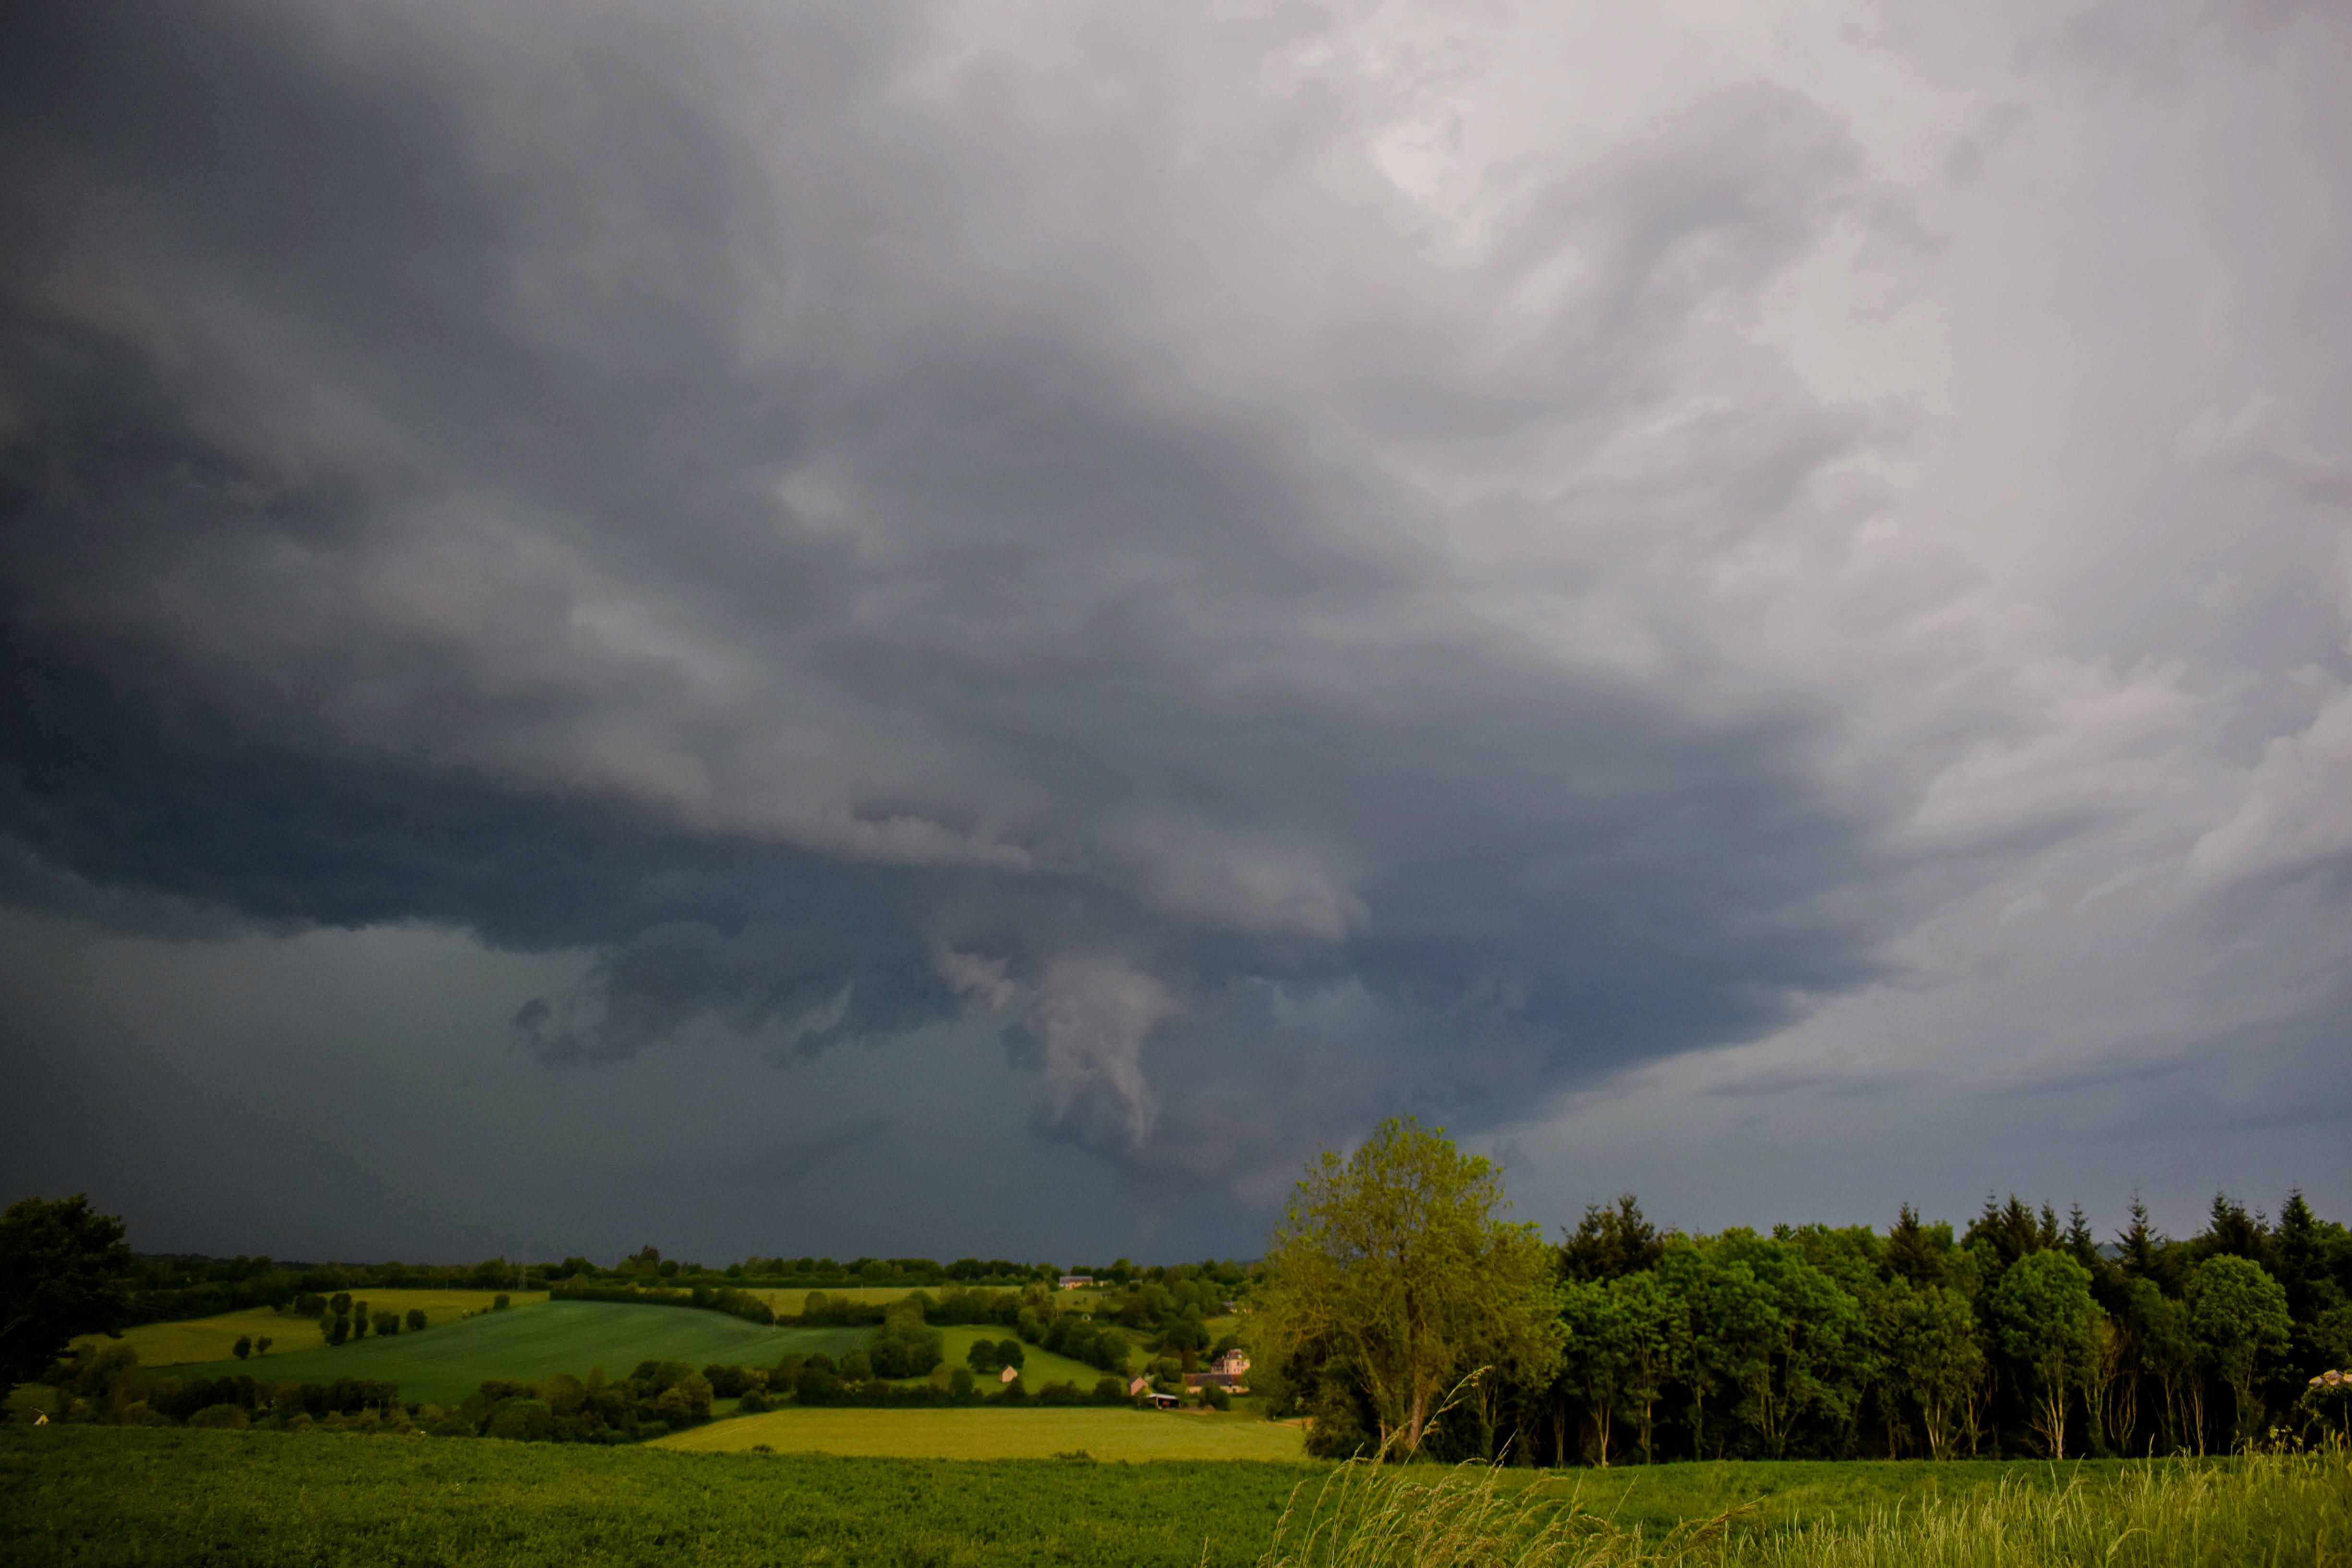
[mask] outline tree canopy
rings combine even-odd
[[[1552,1254],[1536,1226],[1507,1223],[1498,1215],[1508,1207],[1497,1169],[1484,1157],[1464,1156],[1443,1132],[1410,1119],[1384,1121],[1351,1156],[1326,1152],[1302,1178],[1268,1251],[1265,1281],[1257,1294],[1261,1341],[1273,1359],[1325,1384],[1328,1397],[1351,1401],[1369,1414],[1381,1451],[1412,1455],[1421,1447],[1433,1420],[1465,1378],[1490,1367],[1518,1380],[1548,1381],[1557,1367],[1564,1340]]]
[[[0,1393],[36,1379],[64,1354],[73,1336],[88,1332],[119,1333],[129,1317],[129,1297],[122,1277],[131,1260],[120,1219],[93,1211],[85,1194],[52,1201],[29,1196],[12,1205],[0,1218]]]

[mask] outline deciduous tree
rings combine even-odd
[[[1276,1361],[1318,1345],[1361,1391],[1376,1417],[1381,1451],[1412,1455],[1452,1388],[1481,1368],[1493,1367],[1526,1384],[1549,1381],[1563,1344],[1552,1254],[1535,1226],[1511,1224],[1498,1216],[1507,1205],[1497,1170],[1485,1157],[1465,1157],[1443,1133],[1407,1119],[1384,1121],[1350,1157],[1328,1152],[1305,1173],[1269,1247],[1265,1281],[1256,1296],[1265,1346]]]

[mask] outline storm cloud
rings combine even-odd
[[[0,897],[71,930],[199,944],[425,926],[569,970],[484,1012],[483,1031],[551,1074],[646,1069],[732,1047],[773,1066],[778,1095],[845,1050],[901,1086],[950,1038],[992,1037],[1030,1102],[1000,1137],[1066,1145],[1129,1185],[1246,1223],[1302,1154],[1405,1109],[1510,1143],[1530,1180],[1580,1197],[1584,1129],[1683,1126],[1767,1101],[1811,1127],[1888,1095],[1925,1124],[2126,1083],[2125,1153],[2053,1171],[2075,1184],[2138,1172],[2227,1078],[2248,1128],[2343,1060],[2352,837],[2352,395],[2341,95],[2352,30],[2326,5],[1999,7],[1950,32],[1878,5],[1768,36],[1738,14],[1239,6],[201,5],[15,7],[0,69]],[[773,1186],[890,1142],[898,1090],[701,1169]],[[2349,1198],[2336,1117],[2245,1177]]]

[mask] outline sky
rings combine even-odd
[[[28,1],[0,17],[0,1196],[88,1191],[146,1249],[320,1258],[920,1254],[1100,1261],[1255,1256],[1305,1161],[1411,1113],[1504,1163],[1516,1216],[1556,1228],[1627,1189],[1673,1226],[1967,1217],[1992,1193],[2193,1232],[2213,1194],[2352,1210],[2352,10],[2326,0],[1996,0],[1959,9],[1885,3],[769,4],[413,0]]]

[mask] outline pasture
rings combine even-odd
[[[530,1309],[487,1314],[419,1332],[326,1348],[308,1324],[310,1350],[272,1352],[266,1360],[215,1362],[174,1368],[182,1375],[218,1376],[242,1373],[285,1381],[331,1382],[339,1376],[386,1380],[398,1384],[404,1401],[453,1405],[492,1378],[535,1382],[560,1372],[583,1375],[597,1365],[617,1378],[646,1359],[770,1365],[784,1352],[824,1350],[836,1357],[871,1340],[870,1328],[770,1329],[716,1312],[676,1308],[553,1300]]]
[[[919,1563],[965,1568],[1028,1565],[1242,1568],[1256,1561],[1294,1485],[1317,1472],[1300,1467],[1229,1463],[1135,1466],[1047,1461],[992,1464],[696,1453],[339,1435],[54,1426],[0,1430],[0,1560],[26,1568],[238,1563],[243,1568],[370,1568],[383,1563],[581,1565]]]
[[[2341,1454],[2291,1460],[1970,1464],[1795,1461],[1552,1473],[1414,1467],[1381,1473],[1265,1462],[1118,1464],[1054,1458],[975,1462],[596,1447],[344,1435],[57,1426],[0,1429],[0,1561],[37,1568],[57,1564],[447,1565],[919,1563],[972,1568],[1008,1564],[1238,1565],[1267,1563],[1279,1521],[1295,1503],[1281,1561],[1297,1564],[1518,1561],[1529,1530],[1552,1530],[1543,1559],[1563,1568],[1910,1568],[1918,1563],[2040,1568],[2203,1568],[2352,1562],[2352,1470]],[[1709,1532],[1662,1535],[1757,1502]]]
[[[1301,1430],[1240,1414],[1153,1412],[1108,1407],[863,1409],[849,1407],[787,1408],[695,1427],[658,1440],[650,1447],[689,1452],[744,1452],[763,1445],[777,1453],[817,1453],[848,1457],[939,1459],[1039,1459],[1080,1451],[1100,1461],[1231,1460],[1304,1463]]]
[[[1048,1383],[1066,1381],[1074,1383],[1082,1392],[1090,1391],[1097,1380],[1108,1374],[1087,1363],[1050,1352],[1039,1347],[1024,1344],[1022,1379],[1025,1388],[1033,1394]],[[999,1342],[1014,1334],[1013,1330],[993,1325],[977,1326],[941,1326],[944,1359],[950,1367],[963,1366],[972,1344],[981,1338]],[[994,1373],[979,1377],[983,1390],[996,1387]],[[1141,1361],[1142,1352],[1130,1356],[1130,1363]]]
[[[142,1365],[150,1367],[232,1360],[232,1346],[239,1337],[270,1336],[277,1342],[269,1356],[273,1370],[278,1358],[289,1352],[324,1347],[315,1321],[259,1307],[205,1318],[142,1325],[125,1331],[120,1342],[108,1342],[104,1335],[82,1335],[72,1342],[78,1346],[123,1342],[137,1352]],[[431,1329],[459,1321],[467,1312],[487,1312],[498,1293],[489,1290],[380,1289],[355,1292],[373,1310],[425,1310]],[[510,1293],[514,1310],[548,1301],[545,1291]],[[257,1364],[244,1370],[259,1372]]]

